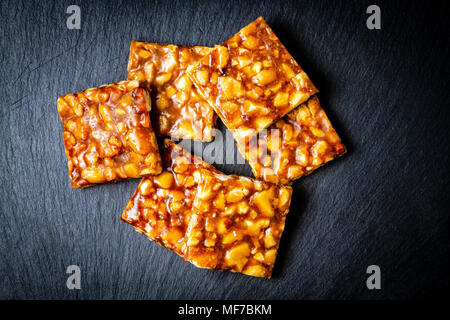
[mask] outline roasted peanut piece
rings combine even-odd
[[[173,183],[173,175],[169,172],[166,171],[162,173],[154,178],[154,183],[155,183],[160,187],[166,189],[170,189]]]

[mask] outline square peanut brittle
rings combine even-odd
[[[235,271],[250,275],[270,278],[286,216],[289,208],[292,191],[292,187],[274,185],[244,177],[224,175],[213,167],[175,145],[171,140],[165,140],[163,162],[165,169],[159,176],[150,176],[143,179],[124,210],[121,219],[130,224],[139,232],[146,234],[148,238],[173,251],[198,267]]]
[[[248,178],[202,170],[202,178],[198,185],[198,189],[193,203],[194,209],[186,235],[186,246],[184,258],[199,267],[240,272],[253,276],[270,278],[275,261],[281,237],[285,224],[285,219],[289,209],[292,193],[292,187],[266,183]]]
[[[150,91],[155,102],[152,112],[153,124],[157,135],[196,140],[209,141],[213,140],[213,130],[216,120],[216,116],[214,111],[198,92],[185,72],[186,68],[195,63],[209,52],[212,48],[197,46],[188,47],[131,41],[130,54],[128,66],[128,78],[143,81]]]
[[[314,96],[268,128],[255,136],[244,138],[236,138],[238,149],[249,163],[256,178],[269,182],[286,184],[292,181],[310,173],[327,162],[332,160],[344,154],[346,150],[344,146],[321,106],[318,98]]]
[[[266,128],[317,92],[317,90],[300,66],[289,53],[261,16],[221,45],[216,47],[196,64],[188,68],[187,73],[203,96],[212,106],[225,124],[237,136],[242,137],[253,135]]]
[[[160,175],[144,177],[127,205],[121,217],[122,220],[132,225],[137,232],[145,234],[150,239],[182,256],[185,242],[185,235],[192,209],[193,202],[201,168],[216,171],[214,167],[187,152],[170,140],[165,138],[163,149],[163,162],[164,170]]]
[[[155,135],[152,129],[149,114],[151,103],[147,90],[141,87],[138,81],[124,81],[117,83],[93,88],[74,94],[68,94],[59,98],[57,104],[58,109],[64,128],[63,137],[68,164],[69,174],[74,188],[82,188],[94,184],[161,173],[162,168],[161,160]]]

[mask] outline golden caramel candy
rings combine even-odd
[[[216,171],[214,167],[193,156],[170,140],[165,139],[163,149],[163,162],[164,170],[160,175],[144,177],[126,207],[121,217],[122,220],[130,224],[140,233],[144,233],[151,240],[183,256],[182,250],[185,242],[185,234],[191,213],[193,200],[199,177],[195,172],[200,173],[201,168]]]
[[[234,271],[253,276],[270,278],[290,204],[292,192],[292,187],[266,183],[248,178],[202,170],[202,175],[193,204],[194,210],[187,230],[186,239],[185,259],[199,267]]]
[[[286,184],[310,173],[327,162],[332,160],[344,154],[346,150],[340,139],[321,106],[318,98],[314,96],[297,108],[256,136],[248,138],[241,138],[235,134],[238,149],[249,163],[256,178],[269,182]]]
[[[58,99],[57,105],[61,120],[64,126],[63,137],[68,162],[69,174],[74,188],[82,188],[94,184],[144,176],[160,173],[162,169],[161,160],[156,139],[150,123],[149,114],[151,107],[151,101],[147,90],[141,87],[138,81],[123,81],[121,82],[90,89],[74,94],[70,94],[63,96]]]
[[[151,91],[154,99],[154,106],[152,112],[156,134],[170,137],[208,141],[213,140],[213,130],[216,120],[216,116],[213,109],[198,93],[185,71],[188,66],[192,65],[209,52],[212,48],[204,47],[187,47],[171,45],[164,45],[132,41],[130,48],[130,54],[128,66],[128,78],[143,81],[145,86]]]
[[[124,210],[121,219],[130,224],[139,232],[146,234],[148,238],[173,251],[198,267],[234,271],[253,276],[270,278],[282,232],[284,228],[285,217],[288,212],[293,188],[263,182],[244,177],[224,175],[213,167],[188,153],[166,138],[163,150],[163,164],[165,169],[160,175],[143,178],[140,184]]]
[[[305,73],[279,40],[261,16],[219,47],[217,46],[193,66],[188,67],[187,72],[200,93],[210,103],[227,127],[240,137],[253,135],[266,128],[317,92],[317,90]]]

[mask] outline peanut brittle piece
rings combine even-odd
[[[209,141],[213,140],[213,130],[216,120],[216,116],[213,109],[198,93],[185,71],[188,66],[192,65],[209,52],[211,48],[198,46],[188,47],[131,41],[130,54],[128,66],[128,78],[140,80],[152,91],[152,97],[155,103],[152,112],[153,124],[157,135],[196,140]]]
[[[93,88],[74,94],[68,94],[59,98],[57,103],[58,111],[64,126],[63,137],[68,164],[69,174],[74,188],[82,188],[94,184],[144,176],[160,173],[162,169],[161,160],[155,135],[152,129],[149,113],[152,105],[147,90],[141,87],[138,81],[123,81],[118,83]]]
[[[195,209],[192,213],[187,231],[184,258],[199,267],[240,272],[253,276],[270,278],[274,264],[281,236],[284,229],[285,219],[289,209],[292,192],[292,187],[266,183],[248,178],[202,170],[202,178],[199,183],[193,205]]]
[[[204,98],[208,101],[228,128],[233,131],[236,136],[243,137],[253,135],[266,128],[317,92],[317,90],[300,66],[289,53],[261,16],[230,39],[215,48],[198,62],[187,69],[187,73]]]
[[[166,139],[164,143],[163,165],[165,169],[160,175],[144,177],[124,210],[121,219],[130,224],[140,233],[146,234],[148,238],[173,251],[198,267],[234,271],[253,276],[270,278],[272,271],[292,194],[292,188],[232,175],[225,175],[200,159],[190,154]]]
[[[321,106],[318,98],[314,96],[271,126],[257,135],[249,138],[236,137],[238,149],[250,165],[256,178],[269,182],[286,184],[292,181],[310,173],[327,162],[332,160],[344,154],[346,150],[340,139]]]
[[[191,213],[193,201],[199,178],[199,170],[203,168],[214,172],[218,172],[214,167],[185,151],[171,140],[165,139],[163,149],[163,162],[164,170],[159,176],[151,176],[143,178],[137,189],[127,205],[121,217],[122,220],[132,225],[137,232],[146,234],[149,239],[183,256],[182,249],[185,242],[184,237]]]

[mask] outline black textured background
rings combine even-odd
[[[0,69],[0,201],[0,298],[96,299],[280,299],[343,298],[372,299],[440,296],[449,286],[449,109],[449,11],[444,2],[378,1],[174,1],[2,1],[0,5],[1,64]],[[125,79],[130,40],[193,45],[214,45],[227,39],[261,14],[319,88],[322,104],[349,151],[346,155],[294,183],[295,193],[272,280],[264,280],[231,273],[197,269],[174,254],[151,242],[118,219],[139,180],[134,180],[79,190],[70,188],[61,134],[62,128],[56,106],[57,96]],[[82,290],[66,289],[66,267],[72,264],[80,265],[82,273]],[[366,289],[366,267],[372,264],[380,265],[382,274],[382,290]],[[366,9],[371,3],[381,6],[382,30],[366,29]],[[68,30],[66,9],[72,3],[81,7],[81,30]],[[251,175],[248,165],[220,165],[219,169],[229,173]]]

